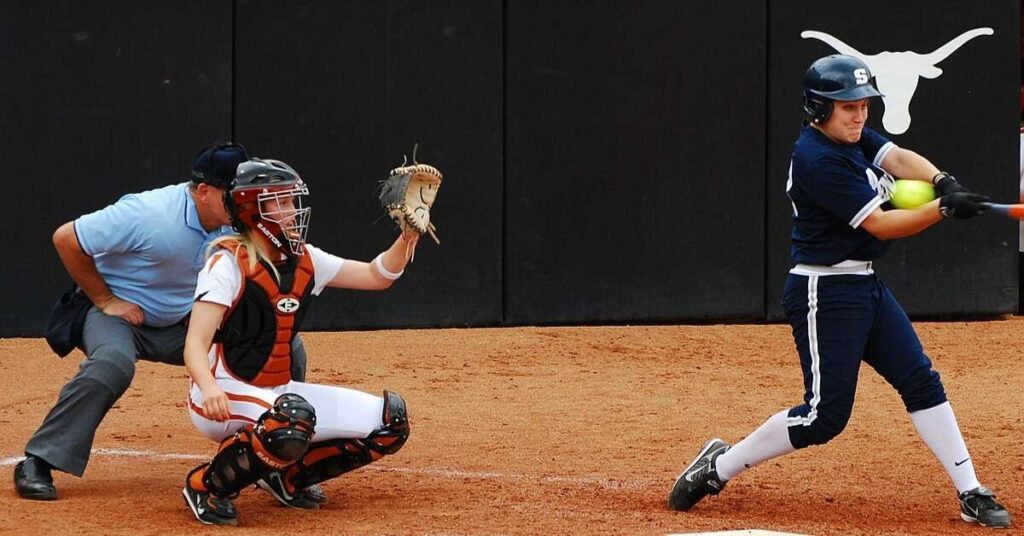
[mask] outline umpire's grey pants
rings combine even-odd
[[[59,470],[81,477],[84,473],[98,426],[111,407],[129,387],[135,373],[135,364],[138,359],[182,366],[184,343],[187,327],[184,321],[164,328],[131,325],[120,318],[104,314],[94,307],[88,312],[83,330],[84,350],[87,356],[75,377],[62,388],[56,403],[26,446],[25,453],[42,459]],[[305,381],[306,357],[301,339],[296,337],[293,344],[292,377],[297,381]]]

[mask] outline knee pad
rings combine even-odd
[[[371,451],[380,455],[374,459],[378,459],[384,455],[393,454],[400,450],[409,437],[410,429],[405,401],[399,394],[384,390],[384,406],[382,420],[383,424],[382,428],[373,432],[364,440]]]
[[[217,453],[204,472],[203,483],[212,494],[222,497],[231,496],[275,470],[283,469],[297,461],[307,452],[315,424],[315,412],[312,406],[300,396],[286,393],[277,399],[274,406],[259,418],[255,427],[246,427],[222,442]]]
[[[402,448],[408,438],[410,430],[405,402],[399,394],[384,391],[383,426],[362,439],[356,438],[335,439],[316,443],[311,446],[308,453],[288,470],[285,476],[289,483],[300,489],[334,478],[380,459],[385,455],[393,454]]]
[[[281,469],[299,460],[307,451],[314,432],[316,421],[315,408],[299,395],[288,393],[279,397],[275,402],[274,406],[260,417],[254,430],[256,453],[263,463],[277,469]]]

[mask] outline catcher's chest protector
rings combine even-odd
[[[264,387],[283,385],[291,381],[291,345],[308,308],[314,283],[314,273],[312,261],[308,253],[277,267],[282,279],[280,285],[262,261],[249,271],[248,255],[244,247],[229,243],[225,247],[236,254],[238,266],[244,277],[242,288],[228,312],[214,340],[222,345],[224,364],[230,373],[249,384]]]

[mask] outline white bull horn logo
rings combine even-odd
[[[808,30],[801,32],[801,37],[818,39],[831,46],[839,53],[858,58],[866,64],[876,79],[878,90],[883,94],[884,112],[882,121],[885,129],[890,133],[897,135],[907,131],[911,123],[911,118],[909,105],[917,87],[919,77],[934,79],[941,75],[943,71],[935,66],[973,38],[994,33],[992,28],[985,27],[969,30],[929,54],[920,54],[911,51],[899,52],[884,51],[873,55],[864,54],[833,36],[822,32]]]

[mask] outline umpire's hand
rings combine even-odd
[[[143,323],[145,316],[141,308],[136,304],[122,300],[114,296],[99,309],[105,314],[121,318],[133,326],[138,326]]]
[[[967,219],[984,213],[989,209],[983,203],[989,200],[988,196],[967,192],[955,192],[943,196],[940,200],[939,208],[941,216],[946,218]]]

